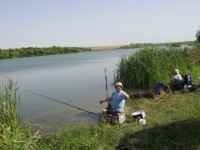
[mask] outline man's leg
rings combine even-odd
[[[102,109],[102,114],[107,122],[109,121],[109,114],[107,113],[107,109]]]

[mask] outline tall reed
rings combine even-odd
[[[173,74],[174,69],[179,69],[182,74],[185,74],[192,71],[193,67],[193,66],[197,65],[200,60],[199,55],[200,50],[195,48],[193,49],[174,48],[170,47],[165,48],[161,48],[153,46],[147,46],[142,48],[138,51],[131,55],[127,57],[123,56],[118,64],[117,69],[117,80],[119,80],[123,82],[125,87],[132,88],[147,88],[152,87],[158,82],[162,82],[166,84],[168,84],[168,80],[169,81]]]
[[[20,99],[17,93],[17,90],[16,83],[14,83],[12,79],[10,79],[6,78],[3,82],[3,84],[1,88],[0,89],[0,149],[32,149],[36,147],[36,140],[34,136],[32,135],[31,131],[27,126],[23,129],[20,128],[20,120],[18,110]]]

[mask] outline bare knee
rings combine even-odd
[[[102,113],[107,113],[107,109],[102,109]]]

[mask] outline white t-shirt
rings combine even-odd
[[[182,81],[180,80],[182,80],[182,76],[179,74],[178,74],[174,76],[174,80]]]

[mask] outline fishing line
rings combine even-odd
[[[97,113],[89,111],[85,109],[72,105],[65,102],[60,101],[56,99],[43,95],[30,91],[22,89],[24,90],[22,91],[25,91],[29,93],[31,93],[38,96],[43,97],[50,100],[63,104],[64,104],[77,109],[80,110],[81,110],[94,115],[99,117],[100,120],[101,116],[101,113]]]

